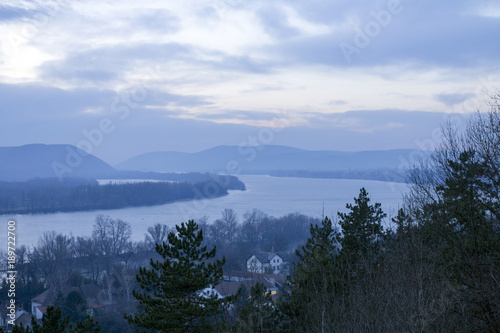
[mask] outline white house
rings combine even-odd
[[[284,255],[272,252],[261,252],[253,255],[247,260],[247,271],[254,273],[269,273],[273,274],[278,275],[286,274],[288,265],[288,261],[286,260]]]

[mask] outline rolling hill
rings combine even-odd
[[[332,151],[312,151],[283,146],[263,146],[255,147],[219,146],[210,149],[195,153],[165,152],[153,152],[136,156],[116,166],[120,170],[129,170],[164,172],[224,172],[228,168],[241,171],[238,173],[268,173],[272,171],[286,171],[297,170],[320,171],[358,170],[393,169],[402,169],[407,166],[403,162],[410,160],[411,155],[416,150],[406,149],[352,152]]]
[[[0,181],[26,181],[35,178],[64,178],[68,177],[75,178],[79,177],[84,178],[106,178],[111,177],[118,171],[108,164],[98,158],[83,151],[74,146],[61,144],[50,145],[40,144],[30,144],[26,145],[13,147],[0,147]]]

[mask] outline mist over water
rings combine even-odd
[[[108,215],[115,219],[121,219],[129,223],[132,228],[132,241],[142,241],[148,227],[158,223],[166,224],[172,226],[191,219],[197,220],[201,217],[207,216],[210,223],[221,216],[221,212],[227,208],[233,209],[238,215],[240,223],[245,212],[256,208],[272,216],[280,216],[296,212],[319,218],[323,216],[323,204],[325,215],[335,218],[337,211],[346,211],[345,207],[346,203],[354,203],[353,198],[358,196],[360,187],[365,187],[370,195],[372,202],[380,202],[384,211],[390,217],[394,215],[401,204],[403,194],[407,189],[407,184],[362,180],[348,180],[275,177],[256,175],[237,175],[247,186],[247,191],[230,191],[228,196],[207,200],[191,200],[166,204],[157,206],[137,207],[109,210],[100,210],[80,212],[42,214],[28,215],[0,216],[6,229],[7,221],[12,218],[17,221],[17,245],[34,245],[43,232],[54,230],[59,233],[76,236],[87,236],[91,234],[96,215],[101,214]],[[6,248],[6,240],[1,238],[0,243],[1,248]]]

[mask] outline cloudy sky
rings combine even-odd
[[[357,0],[277,0],[91,1],[46,1],[0,0],[0,147],[33,143],[61,143],[78,145],[111,163],[120,162],[136,154],[159,150],[198,151],[222,144],[280,144],[309,149],[360,150],[430,147],[436,140],[436,131],[447,114],[457,114],[456,120],[478,107],[483,109],[485,97],[500,88],[500,5],[497,1],[475,0]]]

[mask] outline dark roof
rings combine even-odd
[[[45,291],[31,299],[32,302],[34,302],[42,304],[47,304],[51,305],[55,298],[55,297],[53,294],[53,289],[49,289]]]
[[[280,275],[277,275],[265,273],[259,273],[244,271],[232,271],[229,273],[224,273],[224,279],[228,279],[230,280],[234,278],[238,279],[239,280],[248,280],[262,278],[262,277],[268,279],[269,281],[273,280],[280,284],[284,284],[284,277]]]
[[[284,253],[272,252],[257,252],[259,253],[252,254],[262,263],[269,263],[272,258],[277,255],[281,257],[284,261],[287,261],[287,255],[283,254]]]
[[[16,325],[24,324],[22,325],[25,326],[30,323],[31,323],[31,316],[29,314],[25,313],[22,314],[22,315],[18,317],[15,321]]]
[[[223,296],[233,295],[237,293],[239,289],[243,287],[249,290],[258,283],[260,283],[264,285],[268,291],[277,289],[275,285],[271,281],[264,277],[259,277],[250,280],[234,281],[229,282],[225,281],[218,284],[213,288],[216,290]]]
[[[88,307],[97,307],[102,306],[101,301],[100,303],[99,292],[102,290],[97,285],[91,284],[88,284],[77,287],[65,286],[60,290],[65,298],[71,291],[76,291],[82,295],[85,300]],[[53,305],[57,297],[58,292],[55,288],[51,288],[47,290],[31,299],[31,301],[47,306],[49,305]]]

